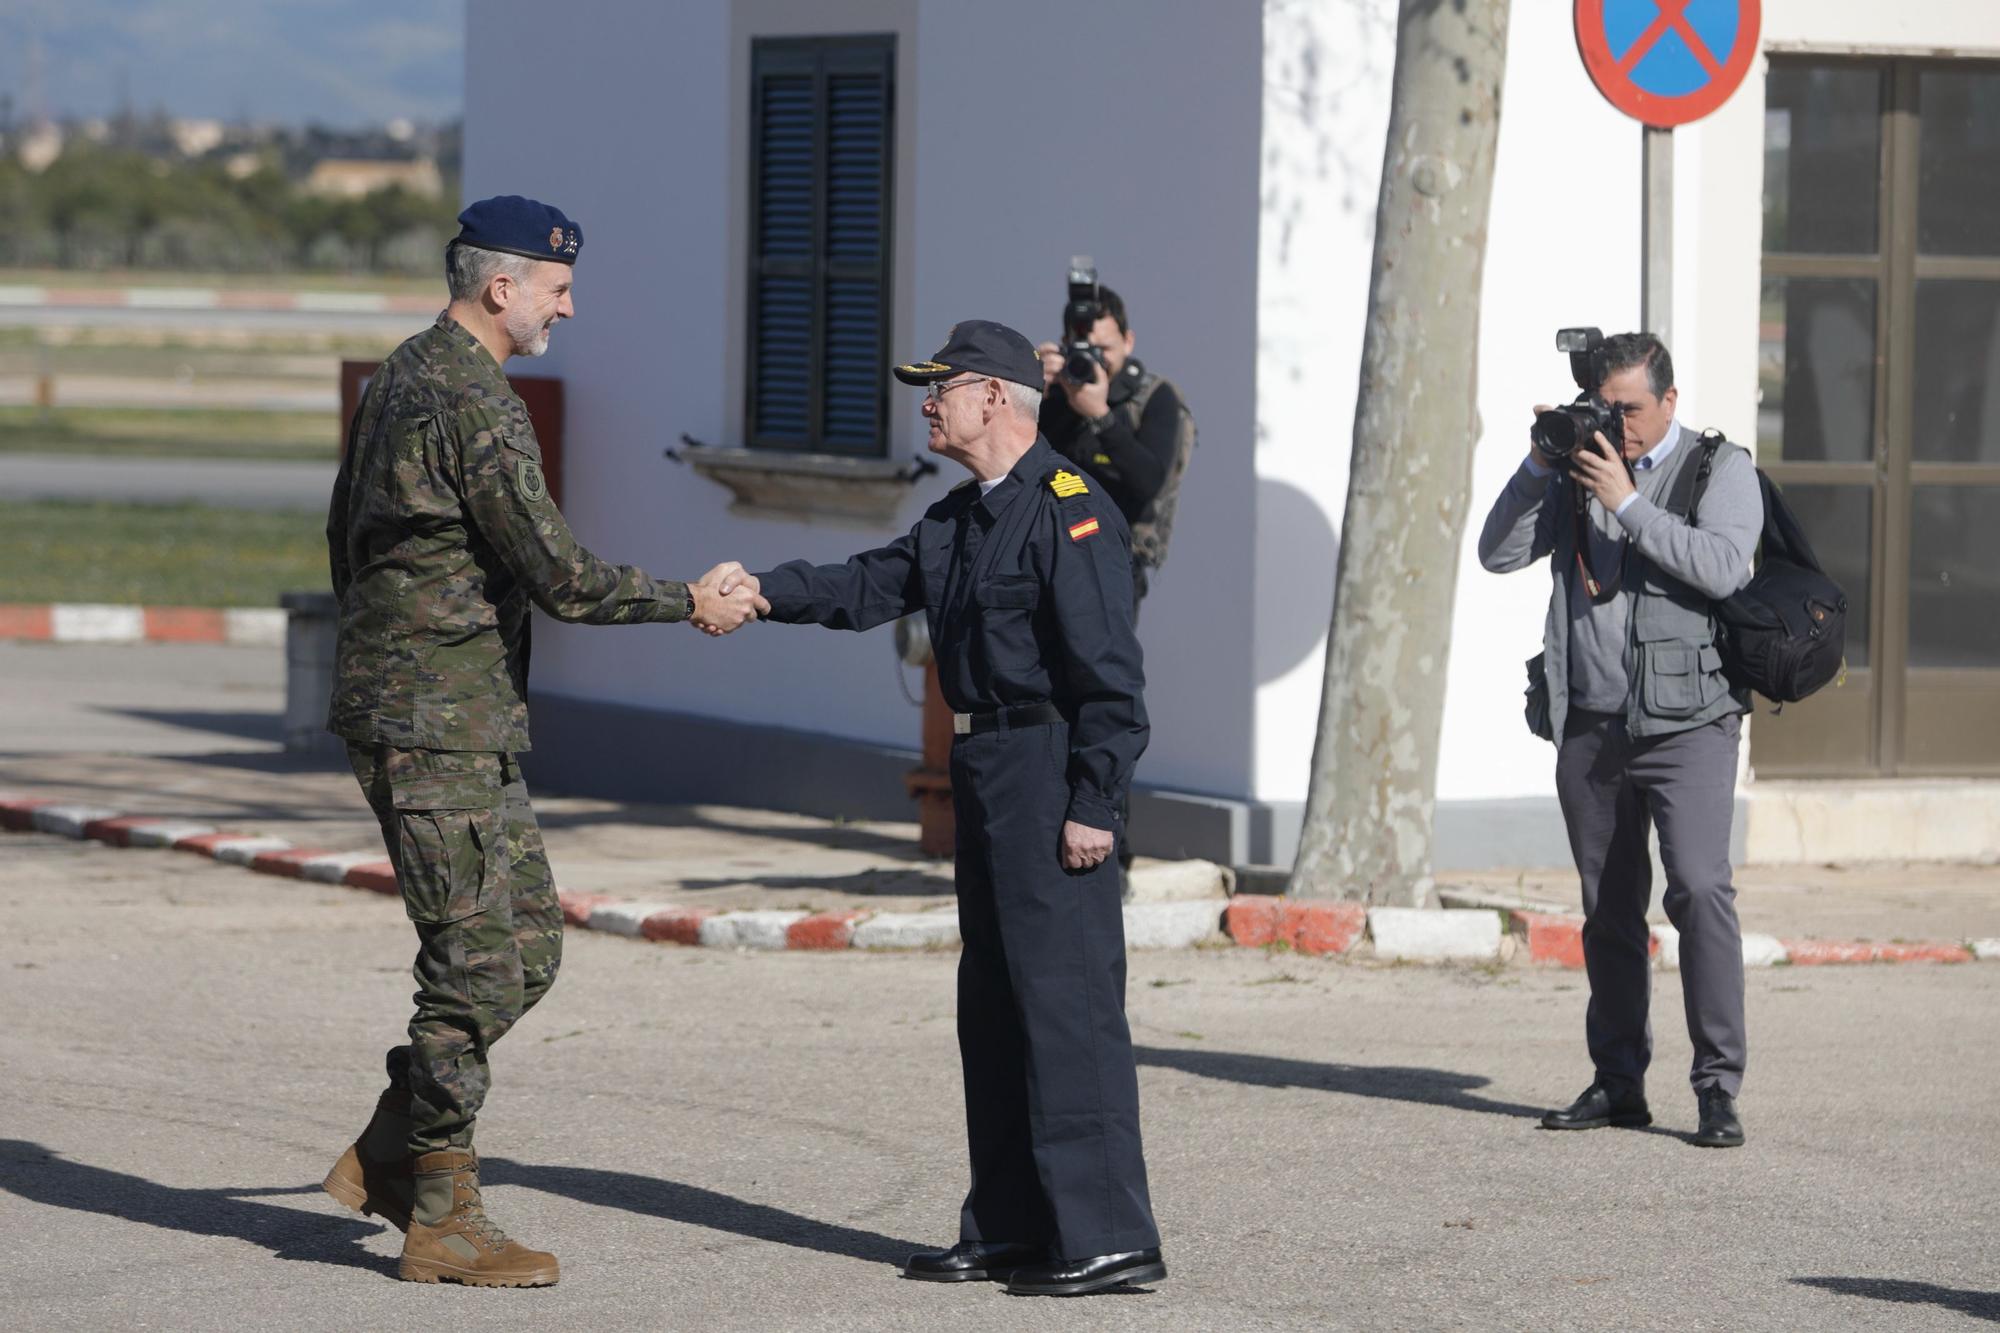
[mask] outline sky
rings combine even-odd
[[[466,0],[0,0],[0,94],[11,95],[17,115],[30,113],[30,52],[39,45],[43,110],[53,116],[106,116],[118,110],[122,90],[141,114],[161,107],[178,116],[348,127],[380,124],[396,117],[432,123],[459,117],[463,95],[463,34]]]

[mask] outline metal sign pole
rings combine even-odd
[[[1672,293],[1673,131],[1668,128],[1643,127],[1642,299],[1641,326],[1672,349]]]

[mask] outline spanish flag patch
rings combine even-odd
[[[1099,520],[1093,517],[1071,525],[1068,530],[1071,541],[1077,541],[1094,534],[1100,530]]]
[[[1088,488],[1081,476],[1066,470],[1060,470],[1048,481],[1052,490],[1059,498],[1065,499],[1088,493]]]

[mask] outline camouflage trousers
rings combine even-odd
[[[349,760],[380,826],[419,945],[413,972],[418,987],[407,1042],[388,1051],[389,1084],[410,1091],[415,1123],[408,1149],[412,1154],[472,1145],[474,1121],[489,1089],[489,1050],[552,986],[561,960],[563,919],[542,839],[516,760],[505,753],[412,749],[350,741]]]

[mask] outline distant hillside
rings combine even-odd
[[[435,123],[457,119],[462,107],[465,0],[398,0],[393,4],[319,0],[9,0],[0,7],[0,95],[10,99],[17,118],[41,111],[56,118],[109,117],[123,110],[164,108],[177,116],[299,124],[368,125],[398,118]]]

